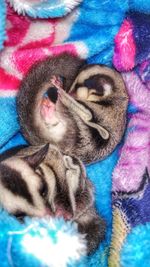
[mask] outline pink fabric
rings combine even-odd
[[[34,63],[39,60],[46,58],[48,56],[52,56],[61,53],[65,51],[70,51],[74,54],[77,54],[76,47],[74,44],[62,44],[62,36],[60,36],[61,40],[59,46],[59,38],[55,36],[57,31],[61,26],[61,19],[37,19],[35,20],[27,17],[21,16],[16,13],[10,8],[8,8],[7,25],[7,39],[5,43],[5,49],[1,52],[0,69],[0,90],[13,90],[15,93],[18,90],[21,80],[26,73],[32,65]],[[62,34],[63,32],[63,25],[62,27]]]
[[[141,182],[146,165],[150,169],[150,92],[148,88],[143,84],[138,76],[133,72],[129,73],[124,73],[123,75],[128,91],[130,99],[130,103],[139,111],[134,114],[132,114],[128,125],[127,137],[126,137],[124,146],[123,146],[119,160],[113,174],[113,191],[124,191],[128,192],[133,190],[134,192],[138,188]]]
[[[129,20],[125,19],[118,33],[115,38],[115,47],[114,51],[113,62],[115,66],[119,71],[130,70],[134,67],[134,64],[136,52],[136,47],[134,41],[132,30],[132,24],[131,20]]]

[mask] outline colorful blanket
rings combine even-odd
[[[126,21],[125,19],[116,38],[114,61],[116,68],[121,65],[121,70],[126,70],[124,66],[131,60],[128,70],[138,65],[135,72],[123,74],[128,90],[130,98],[130,103],[128,111],[128,127],[123,141],[109,157],[101,162],[94,163],[87,167],[88,175],[96,187],[96,205],[97,209],[107,221],[107,231],[106,238],[97,251],[91,256],[77,263],[77,266],[97,266],[104,267],[108,265],[108,259],[111,236],[112,236],[109,266],[140,266],[141,262],[144,267],[149,266],[149,246],[146,241],[149,235],[149,211],[147,203],[149,203],[148,194],[149,183],[148,168],[149,153],[148,148],[148,131],[149,107],[148,98],[149,94],[147,80],[143,77],[148,77],[146,70],[148,70],[148,53],[144,54],[142,42],[148,36],[145,28],[142,39],[140,35],[137,39],[132,37],[137,37],[134,31],[136,26],[130,17],[131,23],[129,33],[121,30]],[[114,39],[125,16],[126,12],[130,9],[150,13],[150,1],[117,1],[108,0],[58,1],[24,1],[10,0],[12,6],[20,13],[29,15],[31,17],[19,15],[11,8],[7,6],[7,14],[6,33],[4,26],[0,28],[0,48],[4,47],[0,54],[0,152],[19,144],[24,144],[25,141],[20,133],[16,110],[16,95],[19,88],[20,82],[32,64],[37,60],[66,51],[71,51],[83,58],[87,58],[89,63],[103,63],[111,66],[114,46]],[[38,267],[43,264],[34,258],[31,266],[30,257],[22,253],[16,262],[18,247],[13,247],[15,252],[12,257],[7,253],[11,243],[5,237],[14,224],[14,230],[18,231],[19,226],[5,213],[0,213],[1,228],[6,230],[3,241],[0,245],[1,249],[0,258],[4,266],[20,266],[26,257],[30,267]],[[6,11],[4,1],[0,0],[1,12],[0,20],[4,23]],[[111,179],[113,172],[113,236],[112,233]],[[124,44],[127,44],[125,51],[129,48],[128,60],[123,65]],[[139,53],[147,63],[142,66],[141,61],[135,60]],[[121,43],[120,31],[124,33],[126,40]],[[53,17],[53,19],[33,19],[36,17]],[[71,264],[67,262],[67,266],[75,266],[75,260]],[[138,52],[137,47],[140,43],[142,48]],[[143,252],[142,248],[141,243],[146,246]],[[140,79],[145,79],[144,86]],[[141,22],[145,15],[141,15]],[[59,230],[55,229],[55,236]],[[71,231],[69,225],[67,232]],[[132,38],[126,38],[131,34]],[[66,224],[63,221],[61,226]],[[118,163],[114,171],[117,160]],[[146,209],[143,203],[146,203]]]
[[[149,62],[150,52],[149,40],[150,28],[150,15],[146,15],[135,13],[131,13],[124,21],[118,33],[115,38],[115,45],[114,62],[116,69],[126,71],[135,67],[135,71],[124,73],[122,74],[128,90],[130,101],[128,116],[128,126],[125,138],[125,143],[120,152],[120,157],[116,167],[113,173],[113,183],[112,187],[113,205],[113,226],[112,247],[109,260],[110,266],[145,266],[145,267],[150,265],[149,240],[150,218],[150,131],[150,107],[149,70],[150,66]]]

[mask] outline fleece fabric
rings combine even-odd
[[[126,133],[122,141],[111,155],[104,160],[87,166],[87,173],[95,186],[96,208],[107,221],[107,231],[105,240],[94,254],[83,259],[82,254],[78,254],[78,262],[76,256],[72,260],[71,265],[67,261],[66,266],[97,266],[104,267],[109,265],[126,267],[133,266],[149,266],[149,259],[148,255],[149,247],[147,242],[149,234],[149,173],[149,128],[148,124],[149,116],[149,81],[148,76],[149,64],[149,44],[143,40],[148,40],[149,26],[150,0],[145,1],[97,0],[70,1],[64,0],[51,1],[36,0],[28,1],[8,0],[11,6],[4,1],[0,0],[0,50],[0,149],[1,153],[11,147],[26,143],[20,131],[16,107],[16,97],[21,81],[30,67],[37,61],[49,56],[54,56],[64,51],[68,51],[87,59],[89,63],[101,63],[112,66],[112,62],[120,72],[135,68],[133,72],[124,73],[123,77],[126,83],[130,101],[128,112],[128,121]],[[1,229],[5,229],[0,247],[5,249],[0,252],[2,267],[14,266],[20,267],[26,259],[28,266],[39,267],[44,263],[32,253],[32,264],[30,251],[20,249],[21,242],[13,242],[13,255],[11,248],[12,239],[8,237],[8,233],[17,231],[19,234],[21,229],[16,220],[2,211],[0,215]],[[62,220],[53,233],[55,238],[65,224]],[[146,13],[144,14],[133,14],[126,15],[129,10]],[[30,228],[33,222],[29,220],[26,226]],[[51,240],[52,234],[47,235]],[[70,226],[66,230],[69,234]],[[112,212],[113,214],[113,228],[112,225]],[[115,52],[113,58],[114,44]],[[111,189],[113,198],[111,200]]]

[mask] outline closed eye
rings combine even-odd
[[[39,191],[40,195],[45,199],[47,197],[48,191],[47,184],[44,183],[43,182]]]
[[[40,194],[45,200],[48,194],[48,187],[47,183],[45,179],[45,175],[44,172],[40,166],[39,166],[36,171],[36,172],[39,176],[41,181],[40,185],[41,184],[39,191]]]

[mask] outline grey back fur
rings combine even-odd
[[[114,70],[102,65],[87,65],[80,59],[69,54],[63,54],[54,58],[50,58],[37,64],[32,68],[24,79],[21,86],[17,101],[19,119],[22,131],[26,139],[33,145],[37,145],[44,144],[48,142],[58,146],[60,150],[69,155],[74,155],[78,157],[86,163],[99,160],[104,158],[112,152],[123,136],[126,124],[126,111],[128,102],[128,98],[123,80],[120,74]],[[55,120],[46,122],[41,115],[40,110],[42,98],[49,88],[53,88],[54,86],[51,81],[52,75],[63,77],[63,89],[56,88],[55,93],[57,96],[57,101],[53,102],[51,100],[50,105],[53,104],[55,111]]]
[[[14,155],[7,157],[0,162],[0,203],[2,207],[19,219],[23,219],[26,216],[38,217],[49,216],[55,217],[60,216],[77,223],[79,231],[84,234],[86,234],[88,253],[90,253],[96,249],[100,242],[104,239],[105,233],[105,222],[96,212],[94,205],[93,187],[88,179],[83,165],[79,159],[62,154],[54,145],[49,145],[38,147],[29,147],[21,150]]]

